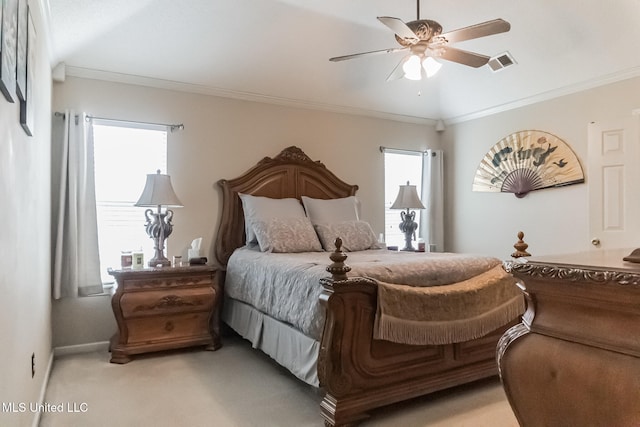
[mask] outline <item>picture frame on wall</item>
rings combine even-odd
[[[28,24],[28,0],[18,0],[17,17],[17,36],[16,71],[16,94],[19,100],[26,101],[27,62],[27,46]]]
[[[26,95],[24,100],[20,100],[20,123],[27,135],[34,136],[34,94],[35,90],[34,88],[36,64],[36,42],[37,38],[35,28],[30,10],[27,11],[27,45],[26,68],[26,83],[25,87]]]
[[[1,29],[0,34],[0,91],[9,102],[15,102],[16,88],[16,63],[17,41],[17,20],[18,0],[2,0],[2,16],[0,20]]]

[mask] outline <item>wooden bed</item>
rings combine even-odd
[[[320,302],[326,307],[326,315],[317,364],[317,373],[324,397],[321,403],[321,413],[326,425],[339,426],[354,424],[366,418],[370,410],[454,386],[497,375],[496,346],[501,336],[515,321],[476,340],[444,345],[408,345],[373,339],[374,322],[377,308],[377,281],[368,278],[354,277],[344,279],[345,271],[340,262],[345,258],[335,252],[333,276],[322,281],[323,291]],[[359,186],[346,184],[319,162],[310,160],[298,147],[289,147],[273,158],[265,158],[247,172],[236,179],[218,181],[222,191],[222,212],[215,248],[215,257],[221,267],[223,282],[225,267],[232,253],[245,243],[243,212],[239,193],[276,198],[300,198],[304,196],[321,199],[342,198],[355,195]],[[214,315],[214,330],[219,331],[220,313]]]

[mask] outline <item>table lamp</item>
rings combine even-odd
[[[145,210],[146,221],[145,225],[148,236],[154,240],[154,245],[155,255],[148,263],[148,267],[170,266],[171,262],[164,256],[165,239],[169,237],[173,227],[171,223],[173,212],[169,207],[182,207],[182,204],[176,195],[172,187],[170,176],[162,174],[158,169],[156,174],[148,174],[143,192],[135,206],[144,207],[153,207],[157,206],[157,213],[150,209]],[[163,205],[165,209],[163,213],[162,209]]]
[[[408,180],[406,185],[400,185],[398,196],[389,209],[407,209],[401,212],[401,217],[402,221],[399,225],[400,230],[405,234],[405,247],[401,250],[406,251],[415,251],[412,245],[412,238],[414,238],[418,225],[415,221],[415,211],[411,211],[411,209],[425,209],[425,207],[419,199],[415,185],[410,185]]]

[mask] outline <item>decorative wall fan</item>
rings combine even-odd
[[[414,80],[420,80],[425,73],[428,78],[438,70],[441,64],[433,59],[438,58],[477,68],[487,64],[491,58],[485,55],[454,48],[450,44],[510,31],[510,24],[502,19],[497,19],[444,33],[442,33],[442,26],[436,21],[425,19],[420,19],[420,0],[417,0],[417,20],[405,23],[398,18],[384,16],[376,18],[393,31],[397,41],[402,47],[391,48],[329,58],[333,62],[346,60],[374,54],[408,51],[411,53],[402,59],[388,77],[387,81],[393,80],[404,77]]]
[[[580,162],[569,146],[562,140],[556,136],[546,132],[533,130],[515,132],[504,138],[494,145],[484,157],[477,169],[473,183],[473,191],[506,192],[515,193],[516,197],[524,197],[528,192],[545,188],[570,185],[584,182],[584,175]]]

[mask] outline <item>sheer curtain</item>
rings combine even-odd
[[[65,110],[64,114],[55,114],[52,126],[52,266],[52,291],[54,299],[87,295],[103,292],[100,274],[95,196],[92,126],[84,114],[78,115],[72,110]]]
[[[433,150],[429,149],[424,152],[423,156],[422,179],[422,190],[421,199],[427,209],[421,211],[421,228],[420,235],[424,240],[429,251],[434,252],[444,252],[444,202],[443,191],[444,173],[443,154],[443,150]]]

